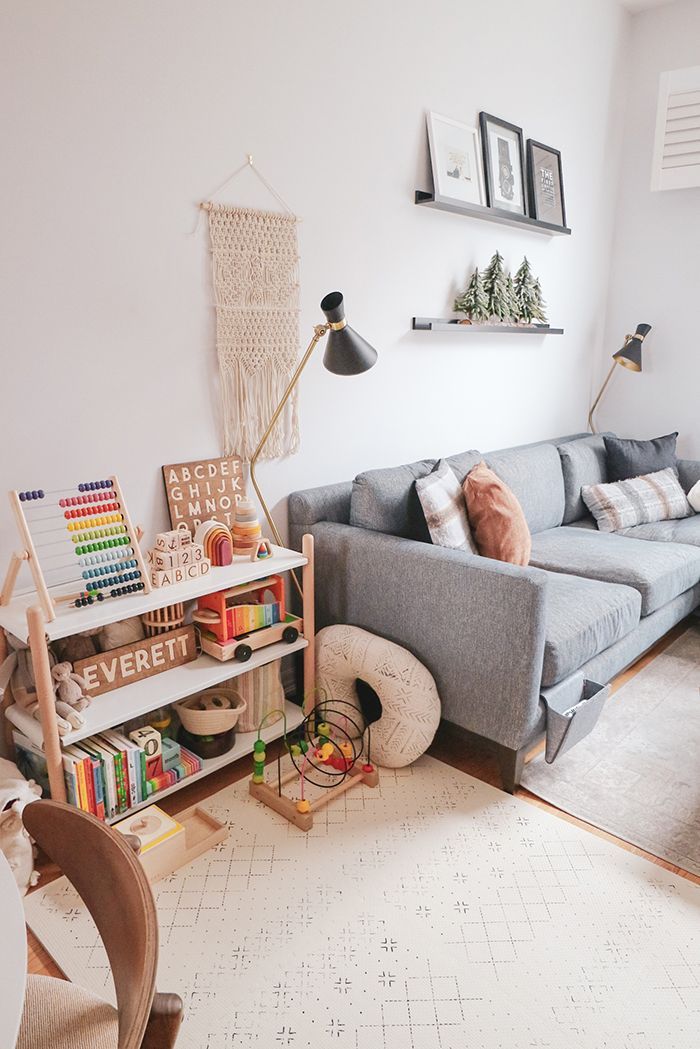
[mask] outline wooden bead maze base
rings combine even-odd
[[[293,767],[282,774],[280,758],[277,762],[277,782],[275,786],[265,781],[265,744],[260,735],[268,719],[285,714],[278,710],[271,711],[260,722],[253,752],[253,775],[249,783],[249,795],[275,811],[303,831],[308,832],[313,827],[314,813],[362,782],[372,788],[379,784],[379,774],[370,757],[371,725],[365,723],[362,713],[349,703],[324,699],[307,714],[294,739],[288,739],[285,724],[284,743]],[[295,780],[299,781],[300,797],[296,800],[283,795],[282,787]],[[304,796],[306,782],[324,792],[311,801]],[[324,781],[310,778],[313,772],[323,775]]]

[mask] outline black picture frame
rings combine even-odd
[[[532,139],[527,139],[527,164],[528,198],[531,217],[564,228],[566,227],[566,214],[561,155],[559,150]],[[536,170],[542,160],[538,161],[537,151],[546,154],[554,159],[553,169],[557,172],[552,190],[555,200],[554,204],[549,205],[545,199],[542,185],[536,178]]]
[[[510,214],[521,214],[527,217],[527,203],[525,173],[525,159],[522,128],[486,112],[482,111],[479,115],[479,121],[482,147],[487,204],[490,208]],[[522,205],[521,209],[516,206],[509,206],[502,193],[503,187],[507,189],[512,175],[514,189],[515,177],[512,173],[512,165],[508,159],[504,157],[504,165],[498,174],[498,184],[491,160],[489,133],[489,125],[502,128],[515,136],[518,144],[518,160],[520,169],[518,183]],[[510,176],[506,169],[508,164],[511,168]]]

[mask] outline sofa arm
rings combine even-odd
[[[696,460],[682,459],[677,459],[677,466],[679,479],[682,486],[686,493],[700,480],[700,461]]]
[[[544,649],[546,574],[539,569],[514,566],[478,556],[336,523],[320,522],[310,528],[315,540],[317,628],[337,622],[357,625],[406,647],[432,671],[441,697],[443,718],[515,750],[529,741],[539,718],[539,690]]]
[[[352,481],[293,492],[288,499],[288,519],[290,543],[294,549],[300,550],[302,535],[311,529],[312,525],[322,521],[349,523],[350,503],[352,492]]]

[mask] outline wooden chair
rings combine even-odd
[[[140,863],[127,840],[94,817],[67,804],[46,800],[27,805],[22,815],[25,827],[48,857],[58,865],[84,901],[98,929],[111,966],[117,1001],[117,1010],[76,985],[59,979],[30,975],[17,1049],[173,1049],[181,1023],[183,1003],[177,994],[156,994],[155,985],[158,954],[158,931],[157,916],[150,886]]]

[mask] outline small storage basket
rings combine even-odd
[[[175,708],[183,726],[189,734],[202,736],[222,734],[234,728],[247,707],[246,702],[235,689],[224,686],[202,691],[175,704]],[[226,700],[230,702],[230,706],[225,705]]]
[[[541,696],[546,708],[546,740],[545,759],[547,763],[551,764],[588,735],[594,728],[610,693],[610,685],[604,685],[585,679],[582,674],[544,691]]]

